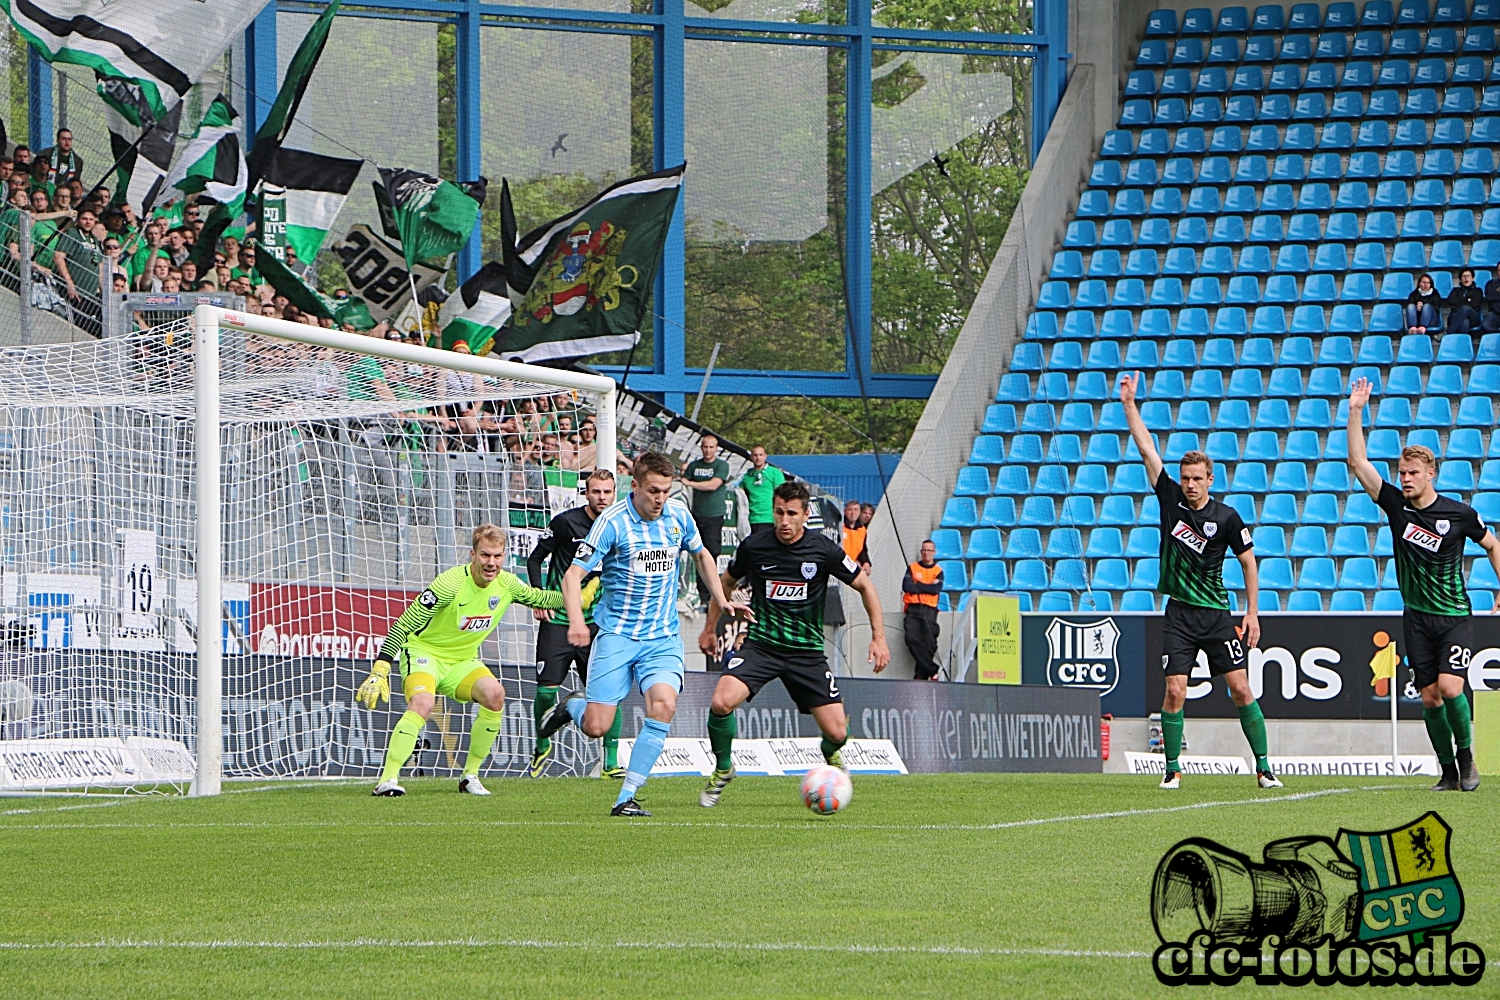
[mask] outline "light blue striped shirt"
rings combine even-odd
[[[668,500],[659,518],[647,522],[637,511],[631,494],[607,508],[596,520],[584,542],[578,548],[574,565],[581,565],[588,572],[601,571],[602,595],[592,614],[601,630],[639,640],[676,636],[680,631],[675,599],[679,590],[678,557],[682,548],[695,555],[705,547],[688,508],[676,499]]]

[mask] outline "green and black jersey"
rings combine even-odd
[[[529,580],[534,587],[560,591],[562,578],[573,563],[578,547],[587,537],[595,522],[588,514],[586,506],[580,506],[563,512],[552,519],[547,529],[527,558],[527,571]],[[559,610],[552,616],[551,623],[566,626],[569,620],[566,611]],[[592,614],[590,609],[584,611],[585,623],[592,624]],[[548,564],[544,576],[543,565],[544,559]]]
[[[1463,549],[1466,538],[1479,542],[1487,532],[1484,522],[1474,508],[1440,495],[1425,508],[1415,509],[1398,489],[1390,483],[1382,483],[1377,502],[1389,519],[1395,557],[1397,581],[1406,609],[1442,616],[1469,616],[1471,607],[1464,581]]]
[[[1230,610],[1228,594],[1223,582],[1222,569],[1227,549],[1238,555],[1252,548],[1251,535],[1236,511],[1212,498],[1200,509],[1191,508],[1179,484],[1163,470],[1154,486],[1161,513],[1161,550],[1158,591],[1181,604]]]
[[[860,566],[846,555],[839,545],[818,532],[805,531],[800,539],[790,545],[781,543],[773,530],[753,534],[739,545],[727,570],[733,578],[747,581],[752,591],[751,605],[756,619],[749,627],[747,637],[758,645],[774,649],[823,651],[825,640],[823,629],[827,580],[830,575],[847,584],[860,574]]]

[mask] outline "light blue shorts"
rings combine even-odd
[[[600,631],[594,639],[589,663],[586,696],[587,702],[618,705],[629,695],[632,684],[642,693],[655,684],[666,683],[679,692],[683,687],[684,659],[682,640],[678,635],[646,640],[634,640],[618,634]]]

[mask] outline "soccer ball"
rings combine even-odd
[[[801,786],[801,793],[804,804],[812,811],[820,815],[830,815],[846,808],[852,798],[852,783],[849,776],[839,768],[823,765],[810,770],[804,777]]]

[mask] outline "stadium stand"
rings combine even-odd
[[[1105,136],[1073,216],[941,524],[958,532],[967,587],[1019,591],[1025,608],[1150,610],[1156,602],[1157,508],[1115,397],[1122,370],[1142,373],[1141,412],[1168,463],[1201,448],[1217,462],[1214,491],[1253,527],[1261,560],[1262,610],[1399,610],[1389,539],[1378,510],[1347,476],[1345,425],[1350,380],[1367,376],[1378,387],[1366,420],[1371,458],[1391,475],[1403,443],[1424,443],[1443,459],[1438,490],[1500,515],[1500,445],[1492,397],[1500,383],[1500,332],[1407,331],[1402,308],[1424,272],[1446,299],[1467,265],[1482,288],[1500,265],[1500,186],[1491,145],[1500,140],[1500,4],[1442,2],[1435,18],[1426,0],[1369,0],[1359,8],[1347,2],[1153,12],[1122,89],[1119,121]],[[1497,584],[1482,558],[1470,569],[1475,608],[1492,607]],[[1225,568],[1236,607],[1243,605],[1243,581],[1233,560]]]

